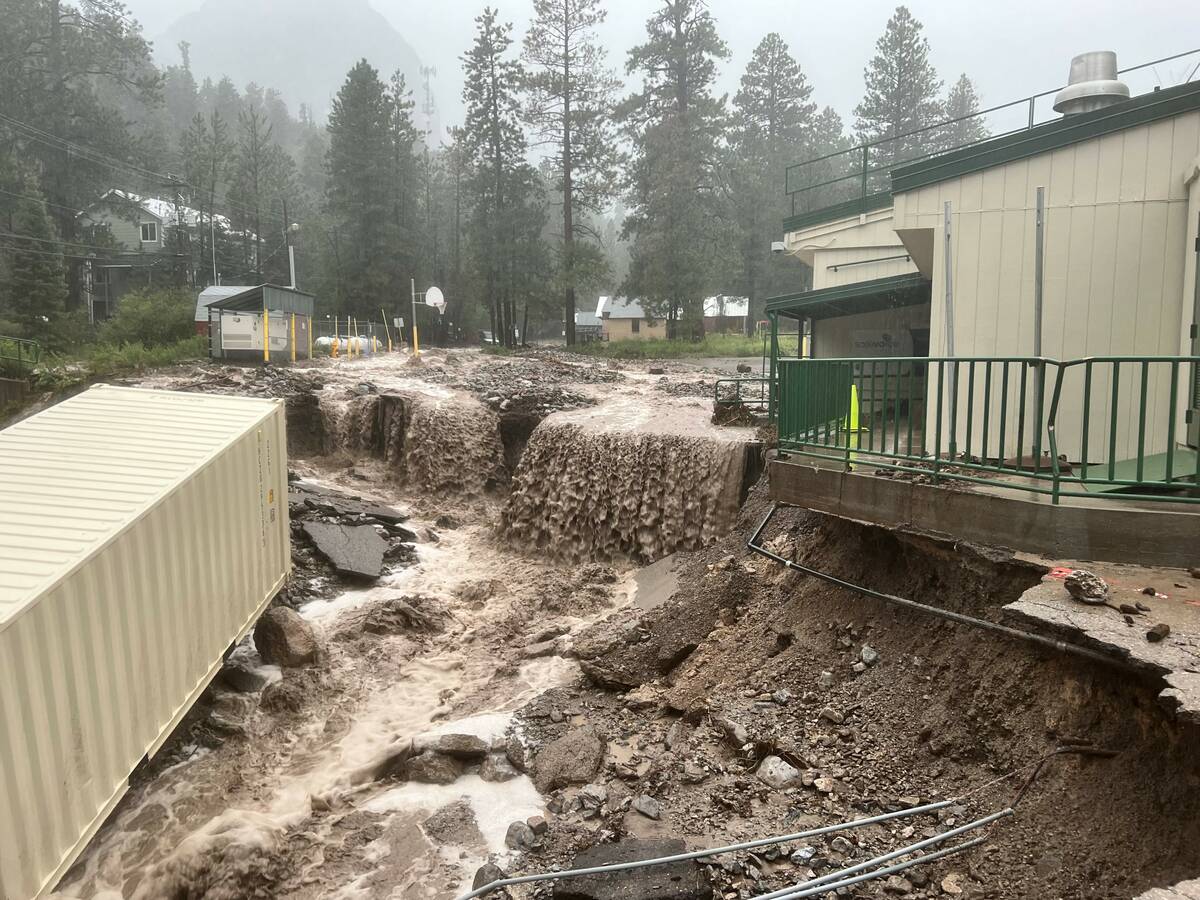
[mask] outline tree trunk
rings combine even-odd
[[[566,285],[565,289],[564,318],[566,345],[571,346],[576,344],[575,312],[576,302],[574,275],[573,173],[571,114],[572,85],[570,78],[570,65],[569,28],[564,21],[563,142],[563,164],[564,270]]]

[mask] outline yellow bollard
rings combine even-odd
[[[296,318],[295,313],[291,313],[290,334],[290,356],[291,362],[295,363],[297,358],[296,343]]]
[[[266,305],[264,301],[263,314],[263,359],[264,363],[270,363],[269,329],[269,313]]]

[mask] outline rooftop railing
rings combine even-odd
[[[785,169],[785,191],[790,201],[791,217],[889,193],[891,189],[890,171],[900,165],[926,159],[996,138],[1029,130],[1057,117],[1046,100],[1062,90],[1060,86],[1024,98],[984,109],[970,115],[949,119],[902,134],[865,142],[793,164]],[[1135,78],[1127,78],[1133,97],[1164,85],[1153,67],[1200,54],[1199,48],[1119,70],[1122,76],[1139,75]],[[1188,81],[1195,73],[1185,74],[1179,80]]]
[[[1108,497],[1125,500],[1200,503],[1200,453],[1184,444],[1186,425],[1180,411],[1189,383],[1195,383],[1200,357],[1116,356],[1061,361],[1036,357],[836,359],[779,359],[775,411],[781,452],[836,462],[848,468],[867,466],[939,482],[954,481],[1009,488],[1050,496],[1055,504],[1063,497]]]

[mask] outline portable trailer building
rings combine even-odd
[[[281,401],[98,386],[0,432],[0,900],[29,900],[50,892],[118,802],[138,761],[155,753],[219,670],[227,650],[248,632],[290,572],[284,409]]]

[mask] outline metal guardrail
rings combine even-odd
[[[942,121],[903,134],[882,138],[792,164],[785,169],[785,192],[790,199],[791,215],[821,209],[891,191],[890,171],[897,166],[926,159],[998,138],[1027,131],[1048,120],[1045,109],[1039,111],[1039,101],[1061,91],[1060,86],[1024,98],[984,109],[968,115]],[[1120,70],[1119,74],[1125,75],[1200,53],[1200,49],[1193,49]],[[956,140],[956,134],[977,126],[984,134],[966,141]],[[1157,86],[1155,82],[1142,85],[1148,92]]]
[[[770,378],[757,376],[718,378],[714,384],[714,402],[721,405],[738,406],[763,412],[768,412],[770,401]]]
[[[0,335],[0,376],[13,377],[26,377],[38,363],[41,357],[41,347],[36,341],[4,336]]]
[[[775,403],[780,450],[802,456],[838,460],[848,468],[861,464],[944,479],[1015,488],[1052,497],[1094,497],[1099,491],[1118,499],[1200,503],[1200,453],[1179,445],[1186,429],[1178,411],[1200,356],[1154,357],[1109,356],[1063,361],[1036,357],[836,359],[779,359]]]

